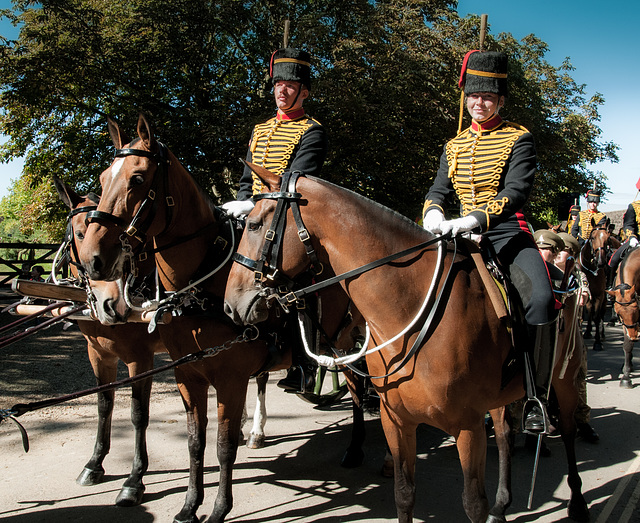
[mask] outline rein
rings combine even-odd
[[[442,263],[446,255],[446,249],[441,246],[452,236],[448,233],[401,251],[371,262],[342,274],[297,290],[290,291],[283,296],[279,294],[275,298],[287,313],[291,304],[300,304],[305,296],[345,280],[359,275],[398,259],[420,251],[435,243],[439,243],[439,259],[430,288],[421,310],[412,322],[401,333],[379,346],[367,351],[365,343],[362,351],[354,356],[336,359],[326,356],[315,355],[308,348],[306,336],[302,336],[306,353],[324,367],[343,363],[360,376],[374,378],[385,378],[399,371],[419,349],[432,324],[453,266],[452,262],[440,291],[431,304],[429,314],[411,348],[397,367],[387,374],[380,376],[372,376],[349,365],[364,355],[381,349],[406,334],[422,315],[431,301],[432,293],[439,283],[442,275]],[[285,230],[287,209],[290,207],[295,220],[299,236],[311,261],[310,270],[316,276],[322,272],[322,265],[318,260],[308,232],[304,225],[300,212],[298,202],[301,198],[301,194],[295,191],[298,178],[303,175],[298,171],[284,173],[281,185],[289,190],[278,192],[264,193],[254,196],[254,200],[267,199],[278,200],[271,225],[265,234],[265,240],[259,260],[254,260],[235,252],[232,260],[254,271],[255,284],[263,288],[266,280],[283,279],[274,263],[278,259]],[[457,247],[454,237],[454,259]],[[370,334],[367,328],[367,342]],[[304,323],[300,321],[301,331]]]
[[[184,364],[203,360],[205,358],[215,356],[221,352],[232,348],[237,343],[252,341],[258,338],[259,332],[256,326],[248,326],[244,331],[234,339],[226,341],[221,345],[204,349],[195,353],[191,353],[169,363],[142,373],[124,379],[55,398],[24,404],[20,403],[14,405],[9,409],[0,409],[0,423],[5,419],[11,419],[18,427],[21,433],[25,452],[29,450],[28,436],[26,430],[15,418],[19,417],[26,413],[53,406],[89,395],[107,391],[134,383]]]

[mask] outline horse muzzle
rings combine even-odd
[[[257,289],[238,294],[234,296],[227,293],[225,297],[224,308],[225,313],[238,325],[250,325],[260,323],[267,320],[269,316],[269,303],[264,293]]]

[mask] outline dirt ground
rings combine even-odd
[[[118,509],[113,502],[131,466],[132,444],[128,389],[118,391],[114,415],[111,452],[105,461],[105,482],[94,487],[81,487],[74,482],[92,453],[97,415],[94,395],[30,413],[18,418],[29,433],[31,450],[24,454],[19,433],[9,420],[0,424],[0,520],[14,523],[83,521],[94,523],[143,522],[170,522],[182,505],[187,488],[188,466],[185,415],[171,372],[155,378],[148,435],[150,468],[145,478],[146,490],[142,506]],[[268,400],[267,446],[259,451],[240,447],[234,474],[234,507],[226,521],[234,522],[379,522],[395,520],[392,480],[380,476],[384,441],[378,417],[368,414],[364,465],[355,470],[341,468],[339,463],[350,437],[351,406],[348,398],[329,408],[320,409],[278,389],[274,384],[283,374],[277,373],[270,377]],[[589,401],[592,407],[592,423],[602,438],[596,446],[577,439],[577,450],[584,494],[591,508],[591,520],[600,523],[612,521],[640,523],[640,403],[637,390],[621,390],[617,383],[622,357],[620,327],[609,328],[604,352],[589,351],[590,372],[588,381]],[[94,383],[83,339],[74,323],[65,331],[61,324],[0,350],[0,409],[93,387]],[[418,448],[416,521],[457,522],[466,520],[461,502],[462,476],[453,440],[438,430],[421,425],[418,435]],[[534,455],[524,449],[522,439],[517,440],[513,468],[514,499],[508,519],[519,523],[565,521],[568,492],[564,451],[559,437],[547,439],[553,456],[541,459],[531,511],[526,510]],[[205,500],[199,512],[201,519],[210,514],[217,488],[218,470],[215,449],[215,411],[212,407],[205,467]],[[495,498],[497,450],[490,437],[487,467],[487,490],[490,502]],[[248,399],[249,413],[255,404],[255,384],[251,384]],[[16,319],[3,314],[0,324]],[[167,361],[167,356],[157,356],[157,364]],[[640,384],[640,373],[636,371],[633,378]],[[215,405],[215,392],[211,390],[211,403]],[[125,377],[124,365],[119,372]]]

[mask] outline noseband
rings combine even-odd
[[[276,264],[282,245],[286,223],[287,210],[291,208],[298,231],[298,235],[305,248],[306,253],[310,260],[309,272],[315,276],[320,275],[323,271],[323,267],[318,258],[311,242],[311,238],[302,220],[299,207],[300,193],[295,192],[298,178],[303,175],[300,171],[284,172],[282,179],[281,187],[288,187],[286,191],[258,194],[253,196],[254,201],[265,199],[277,200],[276,209],[270,226],[265,235],[265,240],[259,260],[254,260],[238,253],[233,254],[234,261],[254,271],[254,278],[256,285],[262,286],[268,280],[274,282],[284,284],[287,289],[291,289],[293,281],[278,272]]]
[[[167,206],[167,215],[165,231],[171,221],[171,211],[175,204],[173,198],[166,193],[168,185],[168,168],[169,162],[166,146],[158,141],[158,152],[154,153],[140,149],[129,148],[117,149],[113,158],[121,158],[129,156],[145,157],[157,162],[158,167],[146,197],[143,201],[138,210],[128,225],[123,219],[107,212],[96,210],[89,211],[85,220],[87,225],[97,220],[107,221],[125,229],[126,236],[135,238],[139,243],[140,250],[146,242],[148,229],[155,218],[158,207],[157,193],[163,192],[166,194],[165,199]],[[142,216],[148,211],[146,217]]]

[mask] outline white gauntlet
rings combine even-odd
[[[459,234],[472,231],[472,230],[480,227],[480,224],[476,217],[470,215],[464,217],[451,220],[447,220],[442,222],[439,227],[443,235],[451,232],[452,236],[455,236]]]
[[[254,202],[251,200],[238,200],[228,202],[222,205],[222,208],[230,215],[238,219],[247,216],[255,206]]]
[[[444,221],[444,216],[442,212],[438,209],[431,209],[425,214],[423,221],[423,228],[432,233],[437,234],[441,232],[440,228],[440,224]]]
[[[631,248],[635,248],[639,243],[638,239],[635,237],[631,237],[629,240],[629,245]]]

